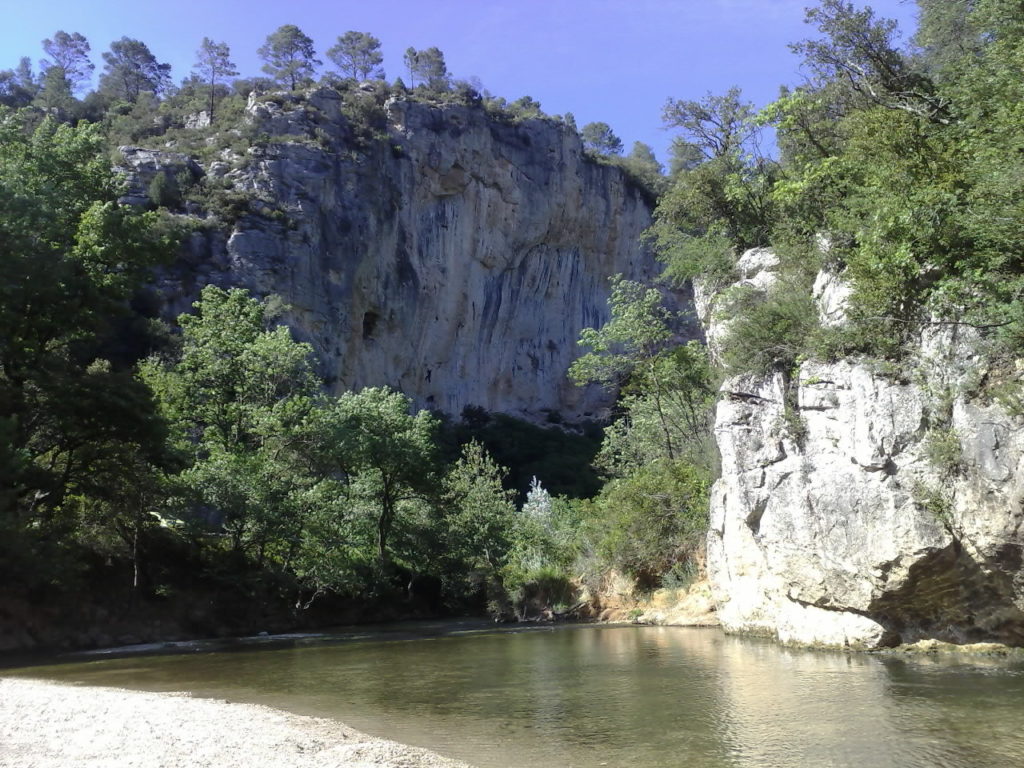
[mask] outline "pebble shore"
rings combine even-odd
[[[141,692],[118,689],[80,686],[17,678],[0,678],[0,768],[249,768],[260,765],[287,768],[471,768],[467,765],[421,749],[371,737],[334,720],[294,715],[263,706],[191,697],[187,694]]]

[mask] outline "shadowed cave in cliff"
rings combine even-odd
[[[1024,645],[1024,612],[1015,604],[1012,573],[1019,572],[1022,556],[1020,545],[1007,544],[1000,548],[993,562],[981,564],[969,554],[957,538],[950,545],[928,554],[910,567],[908,580],[898,589],[887,592],[872,602],[865,613],[887,629],[881,645],[892,646],[929,639],[952,643],[997,642],[1012,645]]]

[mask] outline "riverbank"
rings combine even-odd
[[[682,588],[663,588],[647,593],[638,591],[633,580],[617,572],[607,574],[596,594],[587,596],[591,609],[584,617],[610,623],[629,623],[659,626],[700,627],[716,627],[720,625],[709,582],[703,577]]]
[[[290,714],[263,706],[192,697],[186,694],[151,693],[109,688],[76,686],[24,679],[0,678],[0,768],[153,768],[247,768],[256,764],[285,768],[470,768],[464,764],[421,749],[369,736],[336,721]]]

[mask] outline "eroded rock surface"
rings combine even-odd
[[[737,377],[724,382],[714,428],[722,459],[722,475],[713,488],[707,563],[722,626],[731,631],[767,634],[790,643],[870,648],[929,638],[956,643],[990,641],[1024,646],[1024,570],[1023,566],[1024,420],[998,404],[978,399],[975,386],[982,372],[977,338],[957,327],[941,326],[923,337],[917,360],[898,374],[867,361],[805,362],[794,371],[765,377]],[[846,291],[833,275],[819,278],[819,305],[828,323],[838,322]],[[710,339],[721,339],[713,296],[701,300]],[[761,285],[768,285],[773,265],[762,257],[752,258]]]
[[[228,152],[203,170],[253,198],[247,209],[229,229],[214,227],[194,235],[189,254],[161,286],[168,315],[187,311],[202,285],[243,286],[259,296],[278,293],[288,307],[284,318],[317,352],[323,373],[336,390],[386,384],[412,395],[419,405],[458,415],[467,404],[539,420],[554,411],[569,419],[600,417],[610,398],[597,388],[579,389],[565,378],[569,364],[580,352],[576,342],[580,329],[606,321],[610,274],[646,280],[658,271],[651,255],[639,245],[639,235],[650,223],[651,211],[640,190],[620,169],[588,160],[576,133],[551,120],[497,121],[480,108],[389,100],[372,137],[345,116],[345,97],[326,88],[299,97],[279,93],[250,99],[247,114],[253,131],[270,137],[237,158]]]

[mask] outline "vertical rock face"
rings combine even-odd
[[[947,326],[925,334],[914,363],[899,375],[866,361],[804,362],[793,374],[734,378],[724,383],[714,429],[722,457],[722,475],[713,488],[708,553],[709,570],[723,626],[730,630],[772,635],[785,642],[870,648],[927,638],[956,642],[993,641],[1024,645],[1024,509],[1024,420],[1000,405],[971,398],[984,372],[973,335]],[[824,321],[835,324],[846,294],[833,276],[824,276],[815,284]],[[770,285],[774,261],[747,257],[742,277],[749,284]],[[722,338],[713,297],[699,297],[711,339]]]
[[[579,353],[576,342],[580,329],[606,321],[610,274],[648,280],[658,271],[652,257],[639,245],[639,235],[650,224],[650,207],[637,187],[620,169],[587,160],[576,133],[550,120],[496,121],[480,108],[389,100],[376,135],[367,140],[344,116],[341,96],[323,89],[301,97],[251,98],[248,113],[254,129],[270,136],[248,152],[248,167],[227,171],[225,163],[213,163],[205,170],[270,203],[265,211],[254,203],[229,232],[217,230],[193,238],[191,254],[163,284],[170,313],[186,311],[202,283],[248,287],[257,295],[279,294],[287,306],[285,320],[315,348],[325,375],[336,390],[386,384],[412,395],[419,405],[458,415],[467,404],[535,419],[555,411],[568,418],[596,417],[609,403],[597,388],[579,389],[566,380],[567,367]]]

